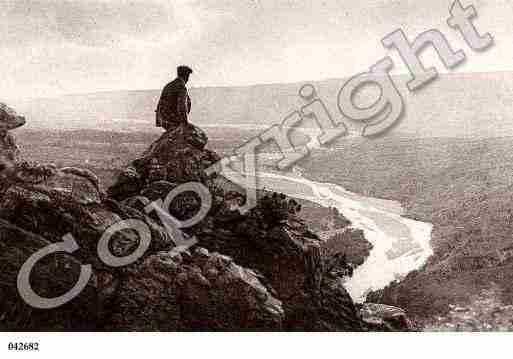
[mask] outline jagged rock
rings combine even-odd
[[[150,183],[144,190],[142,190],[140,194],[150,200],[163,199],[174,189],[178,186],[178,184],[169,182],[167,181],[161,180]]]
[[[52,165],[43,165],[37,164],[32,166],[25,162],[18,165],[15,181],[8,191],[9,194],[17,186],[51,197],[60,198],[62,201],[75,202],[82,205],[95,204],[101,204],[103,195],[100,186],[98,178],[89,170],[70,167],[59,169]]]
[[[11,130],[23,126],[26,122],[25,117],[22,116],[16,113],[16,111],[4,103],[0,103],[0,127],[6,130]]]
[[[147,216],[136,210],[105,199],[95,175],[88,171],[75,168],[58,169],[53,166],[30,165],[23,162],[14,173],[14,180],[3,181],[3,195],[0,199],[0,218],[3,218],[24,229],[40,235],[53,242],[61,242],[63,235],[72,234],[81,247],[76,256],[85,262],[94,264],[97,269],[103,266],[97,255],[97,244],[103,234],[109,227],[125,219],[139,219],[147,224],[152,234],[151,249],[160,250],[172,247],[172,242],[166,232]],[[139,244],[140,238],[136,232],[126,230],[116,232],[110,241],[112,253],[118,256],[129,255]]]
[[[270,221],[275,225],[264,229],[261,222],[262,218],[256,208],[255,212],[244,218],[240,218],[231,227],[222,221],[217,224],[224,225],[223,229],[215,227],[207,233],[198,234],[199,244],[212,250],[219,251],[232,257],[243,266],[256,269],[263,275],[262,281],[272,288],[277,298],[282,301],[285,312],[284,326],[286,330],[308,331],[317,330],[343,330],[360,331],[364,328],[351,299],[341,282],[330,277],[326,271],[325,264],[320,251],[320,241],[304,224],[300,219],[293,215],[285,221]]]
[[[10,161],[18,162],[21,158],[21,155],[15,139],[10,130],[23,126],[26,122],[25,118],[19,115],[10,107],[0,102],[0,167],[4,167],[0,169],[1,170],[7,169],[5,167],[9,162],[4,161],[4,158]]]
[[[148,184],[155,181],[162,180],[179,184],[194,181],[206,183],[208,179],[205,170],[221,159],[215,153],[204,148],[208,139],[202,130],[191,124],[182,125],[171,131],[166,132],[145,151],[140,158],[133,161],[131,166],[120,174],[115,184],[109,188],[108,192],[111,197],[120,200],[136,195],[140,191]]]
[[[341,280],[329,278],[324,276],[321,283],[318,310],[311,319],[311,323],[305,323],[307,328],[311,330],[324,331],[364,331],[365,327],[361,320],[356,308],[350,296],[344,287]]]
[[[74,167],[65,167],[59,169],[59,172],[65,174],[71,174],[84,178],[88,179],[98,192],[101,192],[100,182],[97,176],[91,171],[87,169],[78,168]]]
[[[96,285],[96,276],[94,275],[80,295],[68,303],[60,307],[52,309],[36,309],[24,302],[17,291],[17,277],[21,267],[32,254],[51,243],[37,235],[23,230],[5,221],[0,219],[0,331],[78,331],[97,330],[102,310],[102,302],[99,297]],[[65,293],[73,287],[79,275],[81,262],[72,256],[61,252],[42,259],[33,267],[31,274],[31,282],[33,290],[40,296],[51,298],[57,297]]]
[[[128,166],[119,173],[116,183],[107,190],[108,196],[117,200],[122,200],[139,194],[139,191],[144,187],[144,181],[142,177],[133,166]]]
[[[396,307],[383,304],[369,303],[364,303],[360,310],[360,314],[364,322],[373,330],[392,331],[411,331],[415,329],[412,322],[411,322],[403,309]]]
[[[119,288],[117,298],[113,306],[113,312],[106,329],[114,330],[164,330],[168,331],[187,330],[242,331],[249,330],[281,330],[284,313],[280,301],[273,297],[254,272],[236,264],[228,257],[215,253],[209,253],[206,249],[198,248],[192,252],[161,252],[147,258],[143,263],[132,269]]]
[[[214,193],[215,188],[210,187],[214,198],[221,198],[220,202],[215,200],[209,217],[193,230],[201,245],[213,251],[217,251],[233,257],[237,263],[262,273],[261,279],[283,304],[285,315],[284,326],[290,330],[343,330],[362,330],[363,327],[350,297],[342,286],[326,285],[333,282],[327,273],[321,253],[321,242],[317,236],[311,232],[297,215],[301,206],[295,201],[277,193],[262,195],[257,206],[246,215],[241,215],[235,207],[243,203],[243,196],[235,196],[229,191]],[[187,151],[178,152],[174,149],[164,151],[168,142],[169,132],[154,143],[142,158],[153,159],[162,154],[158,162],[167,167],[167,161],[177,163],[190,161]],[[160,180],[144,185],[138,193],[152,201],[164,197],[184,180],[180,178],[173,178],[172,182]],[[172,215],[180,219],[190,218],[197,210],[200,204],[191,196],[174,201],[169,209]],[[143,205],[139,199],[132,197],[123,202],[141,209]],[[214,268],[206,277],[217,274]],[[330,305],[323,309],[323,299]],[[174,151],[173,158],[165,157]],[[237,204],[229,200],[233,197]]]

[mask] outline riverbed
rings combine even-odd
[[[371,290],[381,289],[394,280],[402,278],[412,271],[421,267],[432,253],[430,244],[432,224],[402,217],[403,209],[398,201],[367,197],[348,191],[336,184],[316,182],[306,178],[297,171],[282,173],[258,172],[257,188],[280,192],[289,196],[307,200],[326,207],[335,207],[352,223],[352,227],[360,229],[364,232],[365,238],[374,246],[364,264],[355,269],[353,276],[344,283],[346,288],[354,301],[361,302],[365,300],[366,293]]]

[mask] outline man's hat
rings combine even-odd
[[[190,67],[183,65],[181,65],[177,67],[177,74],[180,75],[188,75],[194,72],[193,71]]]

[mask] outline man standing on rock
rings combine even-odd
[[[193,72],[191,68],[187,66],[177,66],[177,78],[165,86],[162,92],[156,111],[156,127],[162,127],[167,131],[174,129],[180,125],[187,124],[189,114],[191,107],[191,102],[186,87],[190,74]]]

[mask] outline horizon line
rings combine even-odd
[[[266,82],[251,84],[217,85],[195,86],[188,87],[190,89],[211,89],[242,88],[249,88],[262,86],[283,85],[289,85],[324,82],[350,79],[358,74],[346,77],[330,77],[313,80],[303,80],[279,82]],[[138,89],[121,89],[101,90],[89,92],[72,92],[59,95],[35,97],[13,98],[10,100],[17,101],[49,100],[66,97],[79,96],[125,92],[137,92],[158,91],[162,90],[159,88],[142,88]],[[513,70],[508,71],[504,70],[498,70],[496,71],[473,71],[459,72],[455,71],[443,72],[438,72],[438,76],[453,75],[471,75],[486,74],[509,73],[513,73]],[[408,71],[407,73],[391,74],[392,77],[398,77],[412,75]]]

